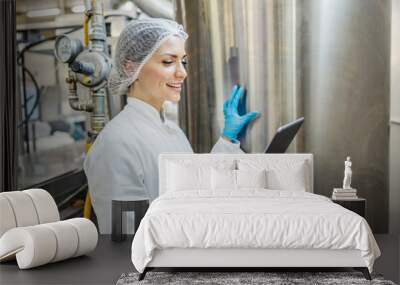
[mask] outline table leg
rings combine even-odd
[[[135,234],[140,224],[140,222],[144,216],[147,210],[149,205],[149,201],[140,201],[135,203],[137,204],[134,206],[135,218]]]
[[[120,201],[112,201],[112,241],[121,241],[123,240],[122,229],[122,202]]]

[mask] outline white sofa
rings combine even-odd
[[[22,191],[4,192],[0,193],[0,262],[16,259],[20,269],[26,269],[35,267],[49,263],[83,255],[95,249],[98,239],[98,235],[96,227],[90,220],[82,218],[77,218],[61,221],[57,207],[54,200],[47,191],[40,189],[31,189]]]

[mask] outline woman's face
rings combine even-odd
[[[152,101],[157,101],[162,104],[165,100],[176,102],[180,101],[180,94],[183,83],[187,75],[185,68],[186,62],[186,56],[184,44],[184,40],[176,36],[172,36],[165,40],[159,48],[142,68],[139,74],[138,79],[135,83],[140,90],[142,94]]]

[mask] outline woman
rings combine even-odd
[[[117,45],[114,66],[109,79],[109,85],[111,92],[118,94],[128,93],[127,104],[123,110],[107,124],[92,146],[84,164],[84,169],[88,179],[89,189],[101,233],[111,233],[111,200],[134,200],[140,198],[148,198],[152,202],[158,195],[158,155],[163,152],[193,152],[190,144],[185,135],[177,125],[165,118],[162,106],[166,100],[174,102],[179,102],[182,85],[187,75],[185,68],[186,60],[185,41],[188,37],[181,26],[172,21],[161,19],[147,19],[134,21],[127,25],[121,34]],[[245,91],[242,87],[234,86],[231,95],[224,105],[224,115],[225,123],[223,134],[211,151],[237,153],[242,152],[236,139],[238,134],[246,124],[256,117],[257,113],[252,112],[240,117],[237,111],[238,102]]]

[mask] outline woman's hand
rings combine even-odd
[[[241,130],[251,121],[259,114],[256,112],[250,112],[243,115],[244,116],[239,115],[238,108],[240,100],[245,93],[245,89],[239,85],[235,85],[233,88],[229,97],[224,103],[223,114],[224,112],[224,124],[223,135],[231,140],[237,140],[237,137]]]

